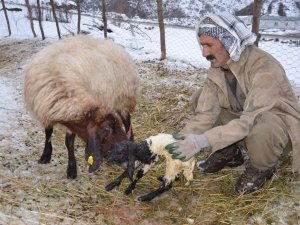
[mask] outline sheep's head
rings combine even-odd
[[[116,143],[127,139],[126,134],[124,130],[120,121],[117,117],[109,113],[102,121],[98,122],[90,121],[87,128],[88,137],[85,152],[85,158],[88,162],[90,166],[89,167],[89,172],[93,172],[99,168],[103,157],[106,157],[114,145]]]

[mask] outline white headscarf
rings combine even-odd
[[[201,34],[207,35],[219,38],[219,39],[225,48],[230,54],[230,58],[234,61],[238,61],[243,50],[248,46],[253,44],[256,40],[256,36],[239,18],[227,12],[223,12],[218,14],[209,14],[202,17],[198,23],[196,27],[196,33],[198,42]]]

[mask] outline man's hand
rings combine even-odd
[[[178,159],[184,161],[186,161],[190,159],[197,153],[211,148],[210,144],[208,140],[205,135],[186,134],[184,135],[177,134],[173,134],[173,137],[179,141],[169,144],[165,147],[172,156],[173,159]]]

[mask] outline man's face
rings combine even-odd
[[[227,62],[230,58],[230,56],[218,38],[213,37],[205,35],[201,35],[200,38],[200,43],[202,47],[202,54],[207,60],[211,62],[211,67],[216,68],[221,67],[225,69],[228,69]]]

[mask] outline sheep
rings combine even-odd
[[[166,160],[166,164],[165,173],[162,179],[162,185],[156,190],[147,194],[138,197],[138,200],[143,201],[150,201],[171,188],[172,183],[178,176],[182,172],[187,181],[185,185],[189,185],[193,178],[193,172],[196,160],[193,158],[184,162],[177,159],[173,159],[170,153],[164,148],[169,144],[179,141],[170,134],[161,133],[154,136],[152,136],[138,143],[126,140],[116,144],[110,152],[107,159],[109,164],[114,164],[123,165],[127,163],[127,168],[122,174],[106,186],[105,188],[108,192],[117,186],[119,186],[123,179],[128,176],[132,182],[126,189],[124,193],[128,196],[135,187],[138,180],[142,178],[158,160],[159,156],[164,156]],[[137,172],[134,181],[133,178],[133,173],[136,168],[140,168]]]
[[[42,164],[50,163],[52,152],[51,138],[54,125],[61,124],[67,128],[65,142],[68,152],[67,177],[73,179],[77,178],[77,169],[74,151],[74,141],[76,135],[86,143],[85,150],[85,158],[89,165],[88,171],[93,172],[99,168],[102,160],[115,143],[125,139],[134,140],[130,114],[136,109],[139,81],[135,63],[126,51],[120,46],[109,40],[93,38],[89,36],[79,35],[72,37],[68,37],[46,47],[36,54],[25,70],[24,75],[24,102],[31,114],[42,126],[45,130],[45,144],[43,152],[38,162]]]

